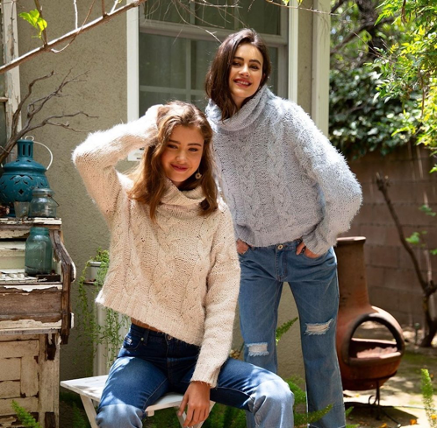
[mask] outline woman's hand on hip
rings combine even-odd
[[[305,241],[301,241],[297,247],[296,254],[296,255],[300,255],[303,254],[310,258],[316,258],[320,257],[320,255],[314,253],[307,248],[304,242]]]
[[[248,244],[243,241],[239,239],[236,242],[236,244],[237,252],[241,255],[245,254],[248,250],[250,248]]]
[[[185,408],[187,407],[186,416],[187,414],[183,427],[190,427],[206,420],[210,411],[210,385],[204,382],[193,381],[190,384],[185,393],[178,412],[180,416],[183,414]]]

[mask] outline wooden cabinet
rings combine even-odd
[[[59,366],[61,345],[67,343],[72,320],[70,301],[70,286],[75,276],[74,265],[62,242],[61,219],[33,219],[24,221],[4,218],[0,218],[0,258],[0,304],[0,428],[13,427],[20,427],[11,406],[13,400],[33,414],[43,428],[59,428]],[[6,256],[15,250],[19,253],[32,226],[48,227],[58,267],[57,275],[46,277],[34,278],[12,273],[10,258]],[[13,263],[20,264],[20,257],[15,257]],[[24,270],[24,256],[21,263]]]

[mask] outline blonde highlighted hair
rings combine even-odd
[[[150,217],[154,221],[156,217],[156,211],[166,191],[168,181],[161,163],[161,157],[164,151],[173,131],[176,126],[192,127],[198,129],[204,139],[203,153],[199,167],[201,178],[197,179],[194,174],[190,177],[180,186],[178,190],[191,190],[201,185],[205,198],[200,205],[200,215],[207,215],[216,210],[218,205],[217,199],[218,193],[215,177],[215,171],[212,148],[212,130],[204,114],[194,105],[179,101],[172,101],[158,108],[157,115],[157,128],[151,132],[150,140],[142,159],[138,165],[128,176],[133,180],[133,185],[128,194],[129,198],[149,205]]]

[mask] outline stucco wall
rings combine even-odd
[[[58,215],[63,219],[63,234],[66,247],[74,261],[79,275],[87,259],[95,253],[97,247],[108,248],[108,235],[105,223],[86,193],[82,182],[71,161],[71,154],[74,148],[85,139],[88,132],[108,128],[126,119],[126,16],[121,16],[106,24],[81,35],[63,53],[55,54],[44,53],[20,67],[21,89],[23,97],[27,90],[27,86],[29,82],[54,70],[57,75],[35,86],[35,95],[40,96],[51,93],[69,71],[71,76],[81,76],[79,83],[72,83],[65,88],[63,98],[50,101],[39,116],[41,118],[60,113],[83,111],[96,118],[79,117],[66,119],[78,132],[72,132],[59,127],[46,126],[33,132],[35,139],[47,145],[53,151],[54,161],[47,174],[51,188],[56,192],[55,197],[59,204]],[[63,345],[61,353],[61,379],[80,377],[86,374],[85,369],[91,365],[91,361],[78,354],[78,331],[73,327],[68,345]],[[73,17],[71,0],[64,0],[55,2],[43,2],[45,17],[49,23],[48,31],[50,38],[55,38],[63,34],[66,28],[71,29]],[[28,24],[19,19],[19,41],[20,51],[24,52],[36,46],[32,30]],[[48,157],[44,148],[35,146],[36,159],[45,165],[48,161]],[[18,3],[19,12],[35,8],[32,1]],[[79,19],[84,19],[87,10],[82,6],[89,2],[78,2],[79,10]],[[77,296],[77,282],[72,285],[72,306],[75,307]]]
[[[56,192],[55,197],[59,204],[58,215],[62,218],[65,244],[77,267],[78,278],[87,259],[95,253],[97,247],[107,248],[109,235],[103,220],[87,195],[81,180],[71,162],[71,152],[86,136],[88,132],[108,128],[119,122],[126,121],[127,102],[126,97],[126,16],[123,15],[80,36],[63,52],[57,55],[45,53],[20,67],[22,95],[26,93],[29,82],[54,70],[57,76],[42,82],[35,87],[35,95],[41,96],[52,91],[71,69],[71,76],[84,75],[80,78],[81,82],[68,85],[64,92],[65,97],[51,101],[43,110],[40,118],[63,112],[83,111],[98,118],[77,117],[67,120],[80,132],[71,132],[62,128],[47,126],[34,132],[35,139],[49,146],[54,155],[54,162],[47,174],[51,188]],[[303,35],[299,53],[299,101],[307,111],[311,112],[312,24],[312,14],[304,11],[300,16],[300,31]],[[279,346],[280,374],[284,376],[298,375],[303,377],[303,368],[298,326],[296,324],[282,340]],[[71,0],[42,2],[46,19],[49,23],[49,39],[59,36],[72,27],[73,14]],[[78,355],[78,330],[73,328],[69,344],[62,347],[61,362],[61,379],[84,376],[92,362]],[[19,44],[21,52],[25,52],[39,45],[32,37],[34,33],[28,24],[19,20]],[[289,288],[285,287],[280,307],[280,324],[292,318],[297,314]],[[35,151],[37,160],[44,164],[48,162],[48,157],[43,148],[37,147]],[[34,9],[33,1],[27,0],[17,4],[18,12]],[[89,2],[79,2],[79,20],[83,19],[88,10],[83,6]],[[239,346],[241,342],[237,318],[235,328],[235,347]],[[75,307],[77,298],[77,282],[72,287],[72,306]],[[122,169],[132,164],[125,162]]]

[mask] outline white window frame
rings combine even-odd
[[[211,27],[194,25],[184,25],[170,22],[150,20],[145,18],[140,10],[132,10],[127,13],[128,77],[128,120],[132,120],[139,117],[138,105],[139,103],[139,67],[138,54],[139,40],[138,29],[144,29],[148,34],[180,37],[192,40],[197,40],[212,41]],[[278,67],[280,71],[278,79],[278,93],[287,96],[288,78],[288,67],[287,24],[288,16],[282,9],[280,17],[280,35],[275,35],[263,34],[264,41],[271,47],[278,48]],[[214,30],[214,35],[219,39],[223,39],[235,30],[230,30],[218,28]],[[186,89],[181,89],[181,95],[186,95]],[[197,94],[196,90],[191,89],[191,94]],[[199,89],[199,95],[204,95],[203,91]],[[169,88],[162,88],[162,90],[168,92]],[[172,92],[180,92],[176,89],[172,88]],[[190,73],[187,73],[187,78],[190,78]]]
[[[135,8],[127,12],[127,116],[128,122],[137,119],[145,112],[139,112],[139,95],[140,91],[139,80],[139,33],[142,28],[149,34],[158,35],[180,37],[191,40],[199,40],[212,41],[211,31],[211,27],[201,26],[196,25],[191,26],[168,22],[145,19],[140,8]],[[288,28],[288,15],[282,10],[280,17],[280,35],[275,35],[263,34],[263,38],[267,45],[278,49],[278,67],[279,71],[278,82],[278,93],[287,96],[288,78],[288,42],[287,38]],[[235,30],[218,29],[214,29],[214,34],[217,38],[222,40]],[[139,161],[143,155],[143,150],[138,150],[128,155],[128,160],[133,161]],[[187,96],[186,89],[180,89],[182,95]],[[172,88],[171,92],[178,93],[178,89]],[[197,94],[196,90],[190,89],[191,94]],[[190,69],[186,74],[187,78],[190,79]],[[199,95],[204,95],[203,90],[199,90]],[[168,92],[169,88],[162,88],[162,90]],[[187,61],[189,68],[191,61]],[[148,90],[147,86],[142,89]],[[154,87],[155,92],[158,89]]]
[[[311,116],[318,128],[328,137],[329,119],[329,83],[330,61],[330,28],[331,24],[330,13],[330,0],[313,0],[313,9],[322,13],[314,13],[313,20],[312,77],[312,107]]]
[[[329,94],[330,14],[330,0],[313,0],[313,8],[324,13],[314,13],[313,23],[312,62],[312,108],[311,115],[317,126],[324,134],[328,136],[328,100]],[[142,17],[142,22],[140,22],[140,11],[132,8],[127,14],[127,64],[128,69],[127,82],[127,92],[128,120],[133,120],[139,118],[139,60],[138,56],[139,44],[139,30],[140,24],[148,29],[148,33],[168,36],[170,30],[177,36],[187,37],[202,40],[211,40],[211,36],[207,32],[209,28],[201,26],[190,26],[158,21],[146,20]],[[279,48],[279,70],[285,69],[286,73],[279,73],[278,84],[278,91],[280,95],[286,96],[293,101],[298,102],[299,29],[299,13],[297,0],[291,0],[288,15],[282,12],[281,19],[281,35],[263,35],[264,40],[271,46]],[[214,34],[219,38],[223,38],[233,31],[229,30],[216,29]],[[139,156],[128,158],[132,160],[139,160]],[[284,45],[284,37],[287,37],[287,46]]]

